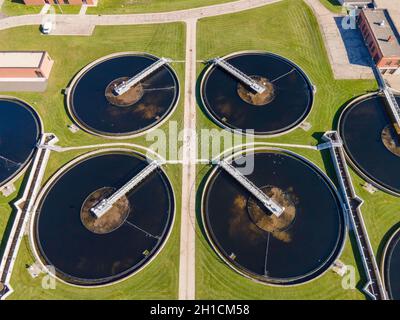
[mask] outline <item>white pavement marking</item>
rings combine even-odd
[[[185,79],[184,127],[183,156],[182,185],[182,198],[180,248],[179,283],[179,300],[195,300],[195,197],[196,167],[195,163],[197,150],[196,135],[191,133],[196,131],[196,101],[195,97],[196,87],[196,31],[197,19],[186,20],[186,54]]]

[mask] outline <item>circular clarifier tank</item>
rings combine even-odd
[[[144,53],[121,53],[102,58],[92,63],[81,71],[72,82],[70,91],[67,98],[68,107],[72,116],[81,127],[91,133],[112,137],[125,137],[139,134],[162,123],[173,111],[178,101],[179,95],[179,84],[176,74],[168,64],[163,65],[151,73],[123,94],[117,95],[114,89],[123,82],[128,80],[156,62],[160,58]]]
[[[23,170],[32,158],[41,134],[41,123],[39,118],[35,111],[30,106],[23,102],[12,98],[0,98],[0,187],[19,175]]]
[[[248,277],[264,283],[278,285],[294,285],[314,279],[328,269],[341,252],[345,237],[346,224],[339,197],[331,182],[317,167],[307,160],[291,152],[280,150],[269,150],[265,149],[247,152],[235,157],[234,167],[239,168],[235,163],[246,163],[246,168],[252,169],[245,176],[284,209],[283,213],[279,216],[274,215],[264,207],[239,183],[221,167],[215,168],[207,180],[202,203],[202,215],[207,235],[218,254],[236,271]]]
[[[87,156],[75,162],[56,174],[42,192],[32,226],[34,245],[36,251],[44,265],[54,266],[56,275],[62,280],[75,285],[92,286],[108,284],[126,278],[141,269],[151,261],[161,249],[167,239],[172,227],[174,216],[174,195],[169,181],[162,169],[158,168],[148,176],[138,185],[119,199],[101,218],[96,218],[90,210],[93,206],[114,193],[148,165],[148,161],[144,156],[131,152],[119,150]]]
[[[339,132],[344,144],[345,151],[353,167],[367,180],[384,190],[397,195],[400,193],[400,173],[397,169],[400,165],[400,146],[399,139],[396,133],[388,115],[384,99],[382,96],[374,94],[357,100],[349,105],[343,112],[339,121]],[[400,102],[400,97],[396,97],[399,104]]]
[[[201,93],[203,104],[209,114],[220,126],[234,130],[253,130],[255,135],[273,135],[280,134],[295,128],[305,119],[311,110],[313,101],[313,88],[307,77],[299,67],[287,59],[271,53],[263,52],[242,52],[229,55],[223,58],[228,63],[254,80],[266,89],[261,93],[257,93],[250,88],[220,66],[213,64],[206,71],[202,80]]]
[[[390,299],[395,300],[400,300],[400,272],[399,274],[400,266],[400,229],[398,229],[393,235],[387,244],[385,249],[383,261],[383,267],[382,267],[384,278],[385,287]]]

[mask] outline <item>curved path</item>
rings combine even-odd
[[[205,7],[201,7],[192,9],[157,13],[134,14],[114,15],[72,15],[70,14],[56,15],[56,22],[66,24],[78,24],[95,26],[106,25],[126,25],[145,24],[164,23],[194,20],[202,18],[232,13],[238,12],[254,8],[281,1],[282,0],[238,0],[240,1],[231,2]],[[0,20],[0,30],[21,26],[34,25],[38,25],[42,23],[43,15],[38,14],[34,15],[25,15],[8,17]]]
[[[195,178],[197,154],[195,134],[196,124],[196,104],[195,100],[196,84],[196,24],[198,19],[238,12],[263,6],[281,1],[282,0],[240,0],[222,4],[185,10],[156,13],[113,15],[55,15],[56,24],[92,29],[96,26],[117,25],[134,25],[179,22],[183,21],[187,23],[186,44],[184,125],[186,131],[183,143],[183,160],[182,185],[181,238],[179,282],[179,299],[195,299],[195,195],[193,191],[196,182]],[[42,23],[44,15],[28,15],[8,17],[0,19],[0,30],[22,26],[33,25],[38,25]],[[316,15],[321,25],[323,25],[321,17],[324,13],[316,0],[306,0]],[[329,38],[322,29],[329,53]],[[335,65],[331,58],[331,64]]]
[[[239,0],[239,1],[210,6],[178,11],[157,13],[117,15],[56,15],[55,20],[57,24],[85,29],[91,29],[99,25],[126,25],[145,24],[166,23],[183,21],[187,24],[186,40],[185,81],[184,125],[185,131],[183,145],[182,197],[181,224],[179,279],[179,299],[195,300],[195,194],[194,190],[196,182],[195,178],[197,157],[196,126],[196,102],[195,98],[196,86],[196,27],[198,19],[208,17],[238,12],[282,1],[280,0]],[[44,16],[39,14],[8,17],[0,20],[0,30],[21,26],[38,25],[42,23]]]

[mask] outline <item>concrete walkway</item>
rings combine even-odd
[[[202,18],[238,12],[254,8],[281,1],[282,0],[238,0],[240,1],[231,2],[205,7],[177,11],[156,13],[113,15],[72,15],[64,14],[55,16],[58,31],[53,34],[88,35],[92,34],[95,26],[118,25],[128,25],[145,24],[164,23],[195,20]],[[340,79],[372,79],[374,76],[371,68],[369,55],[357,30],[344,30],[340,28],[340,23],[341,16],[331,12],[322,5],[319,0],[304,0],[312,9],[318,20],[335,78]],[[0,19],[0,30],[21,26],[32,25],[38,25],[42,23],[43,16],[39,15],[25,15],[21,16],[14,16]]]
[[[179,300],[195,300],[195,200],[196,168],[197,150],[196,127],[196,100],[195,96],[196,90],[196,69],[197,65],[196,58],[196,31],[197,19],[191,19],[186,22],[186,54],[185,77],[184,128],[183,152],[182,189],[182,197],[181,226],[180,249],[179,286]]]
[[[196,126],[196,101],[195,97],[196,87],[196,24],[198,19],[208,17],[238,12],[278,2],[282,0],[240,0],[240,1],[180,11],[156,13],[117,15],[56,15],[57,29],[74,30],[85,33],[91,33],[95,26],[118,25],[131,25],[178,22],[185,21],[187,26],[186,37],[185,93],[184,114],[184,122],[185,134],[183,144],[182,195],[179,281],[179,299],[195,299],[195,197],[197,140],[195,132]],[[334,73],[336,78],[353,78],[368,77],[368,72],[370,68],[351,64],[347,55],[344,43],[334,20],[335,16],[322,6],[318,0],[305,0],[314,11],[320,24]],[[26,15],[9,17],[0,20],[0,30],[21,26],[42,24],[43,15]]]
[[[186,35],[185,95],[184,112],[184,126],[185,132],[183,144],[182,196],[181,227],[179,277],[179,299],[195,299],[195,206],[196,194],[195,190],[196,176],[197,143],[196,134],[196,71],[197,64],[196,53],[196,29],[197,19],[201,18],[233,13],[274,3],[281,0],[241,0],[235,2],[181,11],[158,13],[123,15],[104,15],[100,16],[90,15],[55,15],[56,30],[78,30],[85,33],[84,29],[92,29],[98,25],[127,25],[163,23],[185,21],[187,26]],[[10,17],[0,20],[0,30],[21,26],[42,24],[43,15],[26,15]]]
[[[373,79],[374,75],[371,66],[371,58],[363,42],[361,35],[357,29],[344,30],[341,26],[341,20],[343,16],[337,15],[328,10],[321,4],[319,0],[304,0],[312,9],[319,23],[321,32],[324,38],[325,45],[332,68],[335,79]]]
[[[106,25],[127,25],[146,24],[163,23],[185,21],[237,12],[281,1],[282,0],[241,0],[239,1],[226,3],[217,5],[186,10],[156,13],[136,14],[114,15],[72,15],[70,14],[56,15],[56,22],[66,24],[81,24],[97,26]],[[33,25],[37,25],[41,24],[43,16],[39,15],[23,15],[8,17],[0,20],[0,30],[21,26]]]
[[[88,23],[84,23],[84,22],[77,24],[75,24],[67,23],[56,20],[56,24],[54,29],[51,33],[52,36],[58,36],[56,35],[65,36],[90,36],[94,33],[95,25]]]

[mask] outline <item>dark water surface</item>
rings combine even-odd
[[[142,98],[137,102],[129,106],[123,107],[113,105],[105,98],[105,90],[112,81],[122,77],[132,77],[156,61],[157,58],[145,55],[127,55],[109,59],[95,65],[80,77],[73,89],[70,100],[72,112],[82,125],[95,132],[107,135],[126,135],[141,132],[159,123],[171,112],[177,101],[179,93],[178,80],[170,67],[165,65],[146,78],[141,82],[145,90]]]
[[[388,250],[385,261],[385,271],[384,269],[385,277],[385,286],[389,293],[390,298],[394,300],[400,300],[400,231],[398,231],[389,244]]]
[[[203,206],[204,210],[205,222],[213,243],[219,251],[235,268],[248,275],[259,280],[272,283],[299,283],[310,279],[318,275],[328,268],[340,252],[344,240],[345,224],[343,214],[337,194],[328,183],[326,177],[297,157],[281,152],[265,152],[255,153],[255,171],[247,177],[258,186],[275,186],[291,194],[295,198],[296,215],[294,221],[285,232],[278,235],[257,228],[251,220],[247,210],[247,203],[250,193],[224,171],[219,170],[213,175],[205,196]]]
[[[372,96],[354,104],[345,110],[339,124],[339,128],[346,152],[361,172],[376,183],[396,193],[400,193],[400,172],[398,169],[400,165],[400,158],[388,150],[383,143],[381,135],[383,130],[386,126],[390,125],[390,121],[385,110],[385,105],[384,98],[377,96]],[[400,104],[400,97],[396,97],[397,100]]]
[[[104,186],[118,188],[124,184],[147,165],[146,161],[132,154],[120,153],[113,153],[92,157],[77,164],[62,175],[49,190],[41,203],[38,215],[36,217],[36,241],[45,263],[56,267],[57,273],[63,280],[82,285],[101,284],[117,280],[124,277],[140,268],[150,260],[163,244],[172,225],[174,208],[173,196],[171,186],[163,172],[158,170],[127,195],[131,209],[126,222],[113,232],[106,234],[96,234],[89,231],[82,223],[80,217],[81,206],[88,195]]]
[[[205,106],[212,115],[221,123],[233,129],[254,129],[256,134],[276,134],[291,129],[303,121],[311,110],[313,98],[312,89],[309,81],[299,68],[289,61],[281,57],[268,53],[245,53],[232,56],[226,59],[229,63],[250,76],[255,75],[265,77],[274,84],[275,98],[265,106],[256,106],[248,103],[241,99],[237,92],[238,80],[219,67],[213,66],[206,76],[202,90],[202,94]]]
[[[39,118],[33,109],[24,103],[16,100],[0,99],[0,185],[2,185],[18,174],[32,157],[41,133]]]

